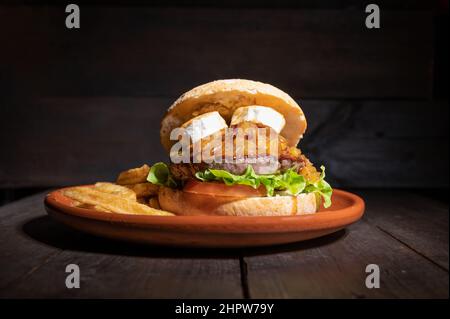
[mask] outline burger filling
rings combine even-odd
[[[148,179],[151,183],[182,189],[189,181],[194,180],[210,183],[221,183],[231,187],[235,185],[245,185],[257,189],[264,187],[266,196],[287,195],[297,196],[302,193],[316,193],[318,199],[322,199],[325,207],[331,206],[332,187],[325,181],[325,171],[323,166],[320,173],[307,158],[301,152],[298,148],[289,146],[284,138],[271,128],[261,124],[245,121],[240,123],[232,125],[233,151],[232,158],[224,153],[225,130],[223,129],[217,133],[223,144],[220,161],[215,160],[211,162],[200,161],[198,164],[194,159],[198,154],[195,153],[193,145],[190,146],[191,162],[167,165],[163,163],[158,163],[152,166]],[[267,128],[265,141],[264,152],[258,152],[258,146],[261,147],[261,143],[250,145],[256,141],[247,135],[243,136],[245,143],[238,142],[237,133],[240,129],[248,129],[251,128]],[[211,142],[212,136],[201,138],[201,152]],[[275,155],[270,151],[274,144],[278,147]],[[256,155],[250,151],[256,150]],[[275,138],[277,143],[273,143]]]

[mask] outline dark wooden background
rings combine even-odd
[[[113,179],[121,169],[167,159],[159,143],[159,122],[166,108],[182,93],[199,84],[221,78],[247,78],[270,83],[286,91],[300,103],[308,118],[309,128],[299,147],[318,165],[325,164],[333,186],[359,188],[415,188],[448,189],[448,1],[377,1],[381,9],[381,29],[365,29],[365,3],[356,1],[325,1],[320,3],[285,1],[271,3],[226,1],[196,3],[176,1],[149,3],[113,1],[106,5],[88,5],[81,1],[81,29],[65,29],[65,5],[54,3],[44,4],[31,1],[15,1],[0,6],[0,176],[1,202],[41,188]]]

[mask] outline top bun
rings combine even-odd
[[[229,123],[234,112],[238,108],[243,106],[256,105],[271,107],[280,113],[285,117],[286,124],[280,134],[286,139],[289,146],[296,146],[302,137],[307,127],[306,119],[301,108],[288,94],[273,86],[265,83],[248,80],[238,79],[230,79],[228,80],[219,80],[200,85],[185,93],[181,96],[171,105],[161,123],[160,136],[163,147],[168,151],[175,142],[170,140],[170,134],[173,129],[179,127],[184,123],[192,118],[201,114],[213,111],[218,111],[223,118]]]

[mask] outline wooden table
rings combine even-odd
[[[239,250],[198,249],[194,250],[146,246],[113,241],[95,237],[72,230],[52,220],[46,215],[43,205],[44,192],[0,207],[0,298],[31,297],[105,298],[109,297],[130,298],[375,298],[409,298],[426,297],[448,298],[449,285],[448,270],[448,204],[422,194],[403,191],[372,191],[356,191],[365,200],[368,207],[363,220],[335,234],[306,242],[275,247]],[[68,264],[78,264],[81,274],[81,289],[67,289],[65,285],[65,269]],[[380,289],[368,289],[365,285],[367,264],[377,264],[380,268]]]

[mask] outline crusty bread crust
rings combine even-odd
[[[254,197],[241,197],[219,196],[189,193],[164,187],[161,187],[158,198],[162,209],[169,211],[178,215],[209,215],[232,216],[286,216],[310,214],[317,212],[319,206],[316,196],[312,193],[295,196]]]
[[[282,136],[286,138],[289,146],[296,146],[302,137],[307,125],[306,119],[303,112],[300,107],[288,94],[273,86],[265,83],[248,80],[238,79],[231,79],[227,80],[218,80],[201,85],[185,93],[174,102],[167,112],[161,123],[161,128],[160,133],[161,143],[168,152],[175,141],[170,141],[170,134],[173,129],[180,126],[193,117],[207,112],[218,111],[225,120],[229,123],[234,110],[242,106],[257,105],[271,107],[280,113],[283,114],[286,120],[286,124],[281,133]]]

